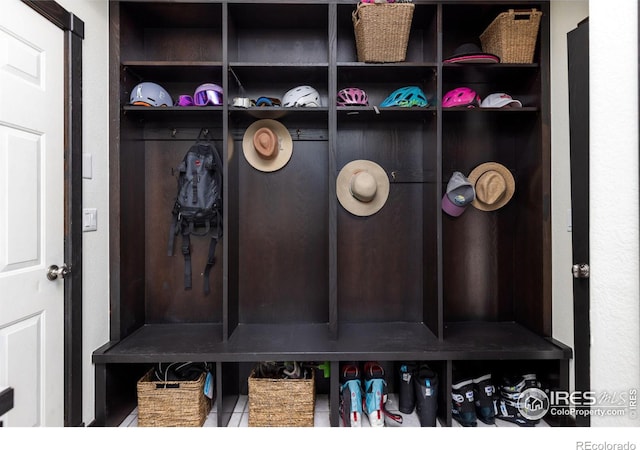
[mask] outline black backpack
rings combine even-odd
[[[218,240],[222,237],[222,160],[217,150],[211,141],[201,142],[202,130],[195,144],[190,147],[177,169],[177,195],[172,212],[173,218],[170,231],[168,250],[168,255],[172,257],[175,236],[182,233],[182,253],[184,257],[184,289],[191,289],[191,254],[190,235],[203,236],[211,234],[208,258],[203,274],[204,278],[204,293],[209,294],[209,274],[215,263],[215,251]]]

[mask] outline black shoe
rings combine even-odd
[[[473,427],[477,426],[477,419],[475,411],[475,407],[473,385],[473,379],[468,379],[452,385],[452,417],[465,427]]]
[[[399,406],[398,408],[401,413],[406,414],[411,414],[414,410],[416,401],[415,398],[413,382],[414,373],[416,369],[416,364],[412,362],[408,362],[400,364],[400,380],[398,400]]]
[[[535,374],[527,374],[517,377],[505,377],[500,387],[499,397],[496,402],[495,413],[495,417],[499,419],[514,423],[522,427],[532,427],[539,423],[539,419],[534,420],[526,418],[522,414],[518,403],[520,396],[526,389],[533,388],[541,389],[541,383],[538,382]]]
[[[486,424],[491,425],[495,424],[495,388],[492,382],[491,374],[487,374],[473,380],[474,386],[474,398],[477,418]]]
[[[435,427],[436,423],[438,384],[438,379],[437,374],[426,365],[422,364],[413,377],[413,384],[415,396],[415,408],[420,421],[421,427]]]

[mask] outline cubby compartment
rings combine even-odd
[[[545,11],[546,7],[540,2],[524,3],[495,3],[489,2],[483,3],[471,4],[444,4],[442,14],[442,29],[443,33],[442,50],[442,56],[443,60],[453,56],[457,48],[465,44],[474,44],[482,49],[480,36],[491,23],[499,14],[511,10],[528,10],[534,8],[540,11]],[[538,38],[533,63],[539,63],[541,54],[541,39]]]
[[[184,260],[181,250],[181,236],[175,236],[174,256],[167,255],[172,217],[172,211],[177,189],[176,167],[199,134],[206,132],[219,151],[222,140],[219,121],[215,117],[202,121],[189,120],[186,125],[175,113],[152,121],[125,120],[122,125],[123,136],[119,148],[121,161],[125,162],[119,174],[120,217],[122,224],[119,231],[122,247],[119,255],[121,269],[116,275],[122,284],[121,300],[112,311],[120,315],[120,331],[124,337],[143,325],[170,323],[222,323],[222,274],[223,258],[219,258],[211,273],[209,294],[204,294],[202,272],[206,263],[210,236],[191,236],[191,245],[193,290],[184,290]],[[217,250],[218,255],[223,254],[223,245],[221,241]]]
[[[390,63],[394,65],[411,64],[409,65],[434,64],[437,59],[437,5],[416,4],[414,10],[406,53],[405,61],[400,63]],[[367,63],[358,63],[357,52],[352,15],[357,7],[356,3],[345,4],[337,3],[337,63],[342,64],[346,63],[365,64]],[[382,35],[379,39],[385,39]]]
[[[238,63],[230,66],[229,99],[237,97],[248,98],[255,101],[260,97],[267,97],[274,98],[284,104],[286,93],[302,86],[310,86],[318,93],[321,105],[315,106],[294,107],[308,109],[321,110],[327,113],[330,95],[328,91],[328,69],[326,64],[314,65],[261,66],[254,64],[244,64]],[[279,111],[289,111],[292,107],[273,106]],[[259,111],[264,111],[266,107],[254,106]],[[231,107],[232,111],[245,109],[241,107]]]
[[[362,398],[366,399],[367,381],[373,375],[366,370],[372,364],[382,369],[386,396],[384,407],[388,415],[384,417],[385,427],[436,427],[447,426],[447,407],[450,397],[446,394],[448,381],[448,365],[446,361],[430,360],[391,360],[359,359],[339,361],[338,365],[340,369],[337,375],[340,386],[339,403],[344,396],[343,391],[351,387],[344,382],[354,378],[354,368],[358,370],[356,379],[360,380]],[[361,419],[362,427],[370,427],[371,423],[365,411]],[[350,417],[340,415],[339,427],[351,426],[344,421],[349,421]],[[433,397],[427,399],[426,395],[420,399],[421,392],[429,392]],[[429,387],[430,391],[421,391],[422,383]],[[425,409],[422,420],[420,410]],[[434,418],[433,426],[429,421]],[[425,421],[423,426],[421,420]]]
[[[262,331],[265,340],[281,341],[280,331],[272,324],[327,324],[329,320],[328,287],[329,272],[328,251],[328,211],[329,207],[328,188],[328,147],[325,110],[324,121],[318,118],[315,108],[309,108],[310,112],[289,112],[283,117],[273,120],[291,136],[292,147],[290,160],[281,168],[272,172],[259,171],[249,163],[243,152],[243,140],[248,128],[259,120],[249,112],[238,112],[233,115],[231,133],[234,140],[234,156],[230,164],[229,196],[230,237],[237,246],[237,265],[230,265],[229,270],[234,282],[230,287],[229,307],[238,318],[238,333],[243,334],[242,325],[271,325],[265,328],[253,328]],[[250,144],[247,151],[254,151]]]
[[[176,111],[185,112],[185,115],[180,114],[175,121],[179,123],[182,117],[191,117],[187,120],[193,120],[196,115],[200,114],[200,120],[209,118],[214,119],[218,127],[221,128],[222,110],[222,105],[201,105],[179,106],[178,101],[181,94],[193,98],[196,91],[202,84],[215,84],[222,89],[222,68],[218,66],[197,67],[188,66],[178,67],[141,66],[124,66],[122,70],[122,89],[121,93],[122,109],[125,114],[136,115],[136,118],[144,117],[148,118],[169,117],[169,113]],[[133,105],[129,104],[131,92],[139,83],[153,82],[162,87],[171,97],[172,106],[152,107]],[[223,101],[227,100],[227,96],[223,94]],[[211,113],[217,111],[217,115]]]
[[[238,62],[269,64],[292,64],[329,63],[328,31],[329,12],[327,4],[316,3],[304,4],[230,3],[228,7],[228,24],[229,34],[228,57],[231,64]]]
[[[371,67],[360,65],[339,65],[337,76],[338,90],[346,88],[360,88],[367,94],[369,109],[380,106],[389,96],[397,90],[407,87],[418,87],[424,94],[428,102],[426,106],[401,107],[402,112],[406,113],[410,112],[414,113],[427,110],[434,111],[437,100],[436,66],[399,66],[377,65]],[[360,106],[339,106],[338,110],[341,112],[346,110],[350,115],[367,108]],[[380,108],[383,113],[399,106]]]
[[[437,254],[435,242],[428,237],[435,233],[437,203],[435,178],[436,160],[436,122],[434,118],[410,120],[408,112],[387,118],[384,112],[370,121],[352,120],[351,116],[341,117],[338,126],[336,143],[337,149],[337,171],[353,160],[370,160],[381,166],[389,179],[389,196],[383,207],[375,214],[365,217],[355,216],[339,204],[337,215],[337,283],[338,320],[341,325],[352,323],[404,323],[427,324],[437,333],[438,300],[437,287]],[[389,284],[389,279],[399,280]]]
[[[465,389],[474,389],[474,397],[478,396],[478,392],[486,386],[493,386],[493,392],[491,397],[495,402],[494,410],[495,426],[543,426],[556,425],[567,426],[566,416],[558,412],[558,408],[553,403],[553,391],[567,392],[569,388],[566,382],[566,373],[569,363],[565,360],[531,359],[512,359],[508,360],[477,360],[455,361],[452,365],[452,386],[459,387],[459,393],[463,384]],[[529,395],[540,401],[540,411],[524,409],[526,400]],[[544,407],[549,411],[542,419],[534,420],[535,415],[544,414]],[[510,416],[519,416],[520,423],[516,422]],[[523,417],[531,421],[527,425],[523,425]],[[477,419],[478,427],[483,425],[479,415]],[[506,404],[502,403],[503,398],[507,400]],[[449,401],[448,408],[453,407]]]
[[[469,110],[448,111],[443,120],[443,191],[452,173],[457,170],[468,176],[474,168],[485,162],[497,162],[510,171],[515,181],[515,191],[507,204],[494,211],[482,211],[470,204],[462,215],[453,218],[443,213],[443,246],[448,250],[443,253],[443,297],[445,322],[468,321],[515,321],[541,334],[545,334],[549,326],[544,312],[548,306],[544,271],[545,245],[544,221],[532,219],[546,216],[545,208],[549,193],[545,188],[538,168],[545,156],[536,150],[542,139],[539,127],[539,115],[514,109],[497,112]]]
[[[172,64],[179,62],[220,62],[222,58],[222,3],[123,2],[121,9],[116,12],[120,21],[121,60],[126,61],[136,61],[147,62],[160,61]]]
[[[444,98],[449,91],[462,87],[466,87],[475,91],[481,100],[494,93],[502,93],[510,95],[514,99],[520,101],[524,110],[537,110],[541,107],[540,86],[541,80],[538,68],[532,64],[525,67],[517,67],[513,65],[491,64],[470,64],[448,63],[443,65],[443,74],[444,80],[442,94]]]

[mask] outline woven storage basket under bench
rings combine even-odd
[[[249,416],[248,423],[250,427],[314,427],[315,394],[315,374],[312,370],[310,379],[288,379],[260,378],[256,377],[255,371],[251,371],[248,381]]]
[[[174,381],[162,382],[152,379],[154,371],[150,370],[137,382],[138,410],[138,427],[199,427],[203,425],[211,408],[211,401],[204,393],[206,375],[204,371],[196,381]]]

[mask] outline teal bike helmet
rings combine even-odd
[[[407,86],[396,90],[389,95],[380,105],[380,107],[414,107],[412,106],[424,107],[428,106],[428,102],[424,93],[418,86]]]

